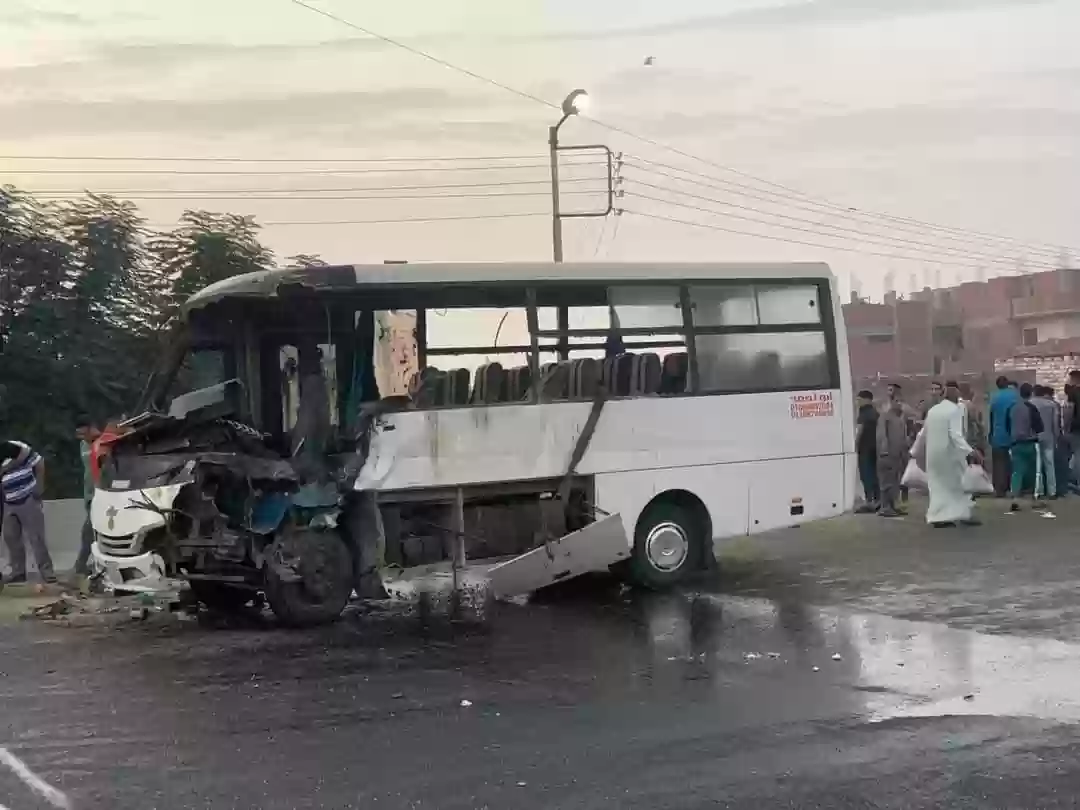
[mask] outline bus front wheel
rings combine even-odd
[[[283,624],[294,627],[308,627],[336,620],[347,604],[353,588],[351,555],[346,545],[335,533],[300,529],[289,531],[266,548],[267,565],[265,587],[266,596],[272,610]]]
[[[630,567],[634,582],[647,587],[661,589],[676,585],[700,567],[705,547],[706,522],[690,504],[662,498],[649,505],[638,520],[635,532],[633,553]]]

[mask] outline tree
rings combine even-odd
[[[326,267],[329,264],[316,254],[297,254],[286,258],[288,268]]]
[[[186,211],[178,228],[164,234],[150,234],[133,203],[95,194],[56,205],[43,204],[12,187],[0,187],[0,424],[3,436],[20,438],[34,445],[49,461],[48,487],[50,496],[76,496],[81,491],[81,474],[74,428],[83,415],[99,423],[117,416],[134,406],[160,348],[162,330],[186,298],[208,284],[238,274],[269,268],[273,254],[257,240],[258,227],[250,217],[201,211]]]
[[[202,211],[186,211],[181,218],[181,226],[170,232],[159,235],[150,240],[149,249],[158,268],[171,283],[169,309],[170,316],[175,315],[184,301],[196,292],[211,284],[236,275],[267,269],[272,265],[273,253],[258,241],[258,227],[252,217],[233,214]]]

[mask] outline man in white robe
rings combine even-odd
[[[955,383],[948,382],[945,391],[945,399],[928,411],[924,428],[926,468],[930,496],[926,519],[934,527],[954,526],[957,522],[975,526],[977,522],[972,517],[973,499],[963,488],[963,477],[969,463],[978,463],[978,455],[966,441],[964,427],[964,410],[959,404],[959,389]]]

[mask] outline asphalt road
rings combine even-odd
[[[979,599],[966,585],[954,590],[967,609],[953,622],[898,598],[936,544],[952,551],[953,567],[940,566],[926,590],[947,595],[949,578],[979,566],[981,546],[1002,552],[1002,532],[1021,532],[1029,544],[1015,555],[1058,560],[1055,569],[1068,572],[1080,554],[1056,536],[1072,524],[1064,517],[1040,546],[1019,523],[938,541],[913,525],[889,529],[895,541],[873,562],[872,524],[846,523],[828,533],[778,539],[758,561],[744,553],[741,568],[691,592],[662,596],[632,593],[609,581],[591,582],[527,606],[503,606],[482,621],[455,623],[385,606],[355,610],[335,627],[313,632],[285,632],[263,617],[181,623],[164,615],[108,628],[61,628],[29,621],[0,628],[3,720],[0,755],[0,804],[12,810],[54,807],[3,756],[5,750],[80,809],[279,808],[649,808],[1073,808],[1080,793],[1080,688],[1076,684],[1080,648],[1071,644],[1071,619],[1062,611],[1035,636],[999,624],[991,634],[967,629]],[[1018,584],[1006,577],[979,597],[989,610]],[[903,604],[903,620],[865,609]],[[846,543],[868,551],[864,557],[837,555]],[[954,544],[971,545],[966,565]],[[1017,614],[1040,606],[1017,603]]]

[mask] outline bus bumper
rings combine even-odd
[[[118,593],[151,593],[169,589],[172,585],[165,575],[165,564],[160,555],[149,552],[132,556],[118,556],[104,553],[96,541],[92,545],[91,552],[94,573],[100,575],[103,586],[108,591]]]

